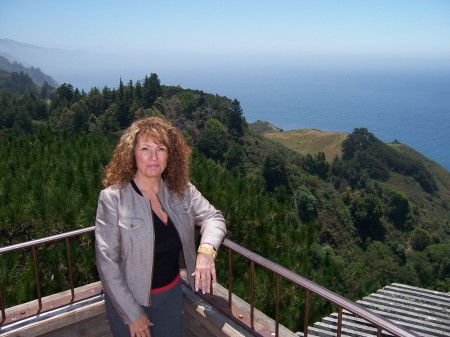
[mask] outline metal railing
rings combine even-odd
[[[308,325],[311,293],[319,296],[338,307],[338,315],[337,332],[336,336],[341,337],[343,309],[365,320],[373,325],[377,330],[377,336],[381,337],[383,331],[388,332],[394,336],[401,337],[418,337],[420,336],[367,309],[303,277],[227,239],[225,239],[223,245],[228,248],[228,295],[229,293],[228,303],[230,310],[232,305],[232,251],[249,260],[251,271],[250,297],[251,319],[251,328],[254,329],[254,299],[255,265],[258,265],[273,273],[276,277],[275,328],[275,336],[279,336],[279,318],[280,314],[279,310],[280,302],[280,279],[283,278],[305,289],[306,290],[304,328],[304,336],[307,337],[308,333]]]
[[[233,252],[243,257],[250,262],[250,318],[251,330],[254,330],[255,312],[254,298],[255,280],[255,265],[261,266],[276,276],[275,317],[275,336],[279,336],[280,318],[280,303],[281,277],[305,289],[306,293],[305,303],[304,336],[307,337],[310,303],[312,293],[319,296],[338,307],[337,337],[341,336],[343,309],[371,323],[377,330],[377,336],[381,337],[383,331],[398,337],[418,337],[420,336],[369,310],[289,270],[241,246],[230,240],[225,239],[223,245],[228,251],[228,305],[230,311],[233,304],[233,276]],[[38,305],[37,313],[41,313],[42,307],[42,299],[38,268],[38,256],[36,252],[36,247],[58,241],[65,240],[71,297],[70,303],[74,302],[75,296],[74,279],[69,240],[75,237],[94,231],[94,226],[36,240],[0,248],[0,255],[23,249],[31,249],[33,256],[35,283]],[[6,321],[6,311],[4,300],[3,286],[0,279],[0,306],[2,317],[0,327]]]
[[[75,299],[75,293],[73,269],[69,240],[73,238],[94,231],[94,226],[86,228],[43,238],[4,247],[0,247],[0,255],[17,251],[24,249],[31,249],[33,258],[33,266],[35,282],[35,289],[37,297],[38,308],[36,314],[42,313],[43,305],[42,303],[41,286],[38,267],[38,260],[37,247],[43,245],[56,242],[63,240],[65,241],[65,245],[67,261],[68,274],[71,296],[69,303],[73,303]],[[1,327],[6,319],[6,312],[3,289],[4,289],[1,279],[0,282],[0,308],[2,316],[0,323]]]

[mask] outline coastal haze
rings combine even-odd
[[[445,1],[368,1],[363,4],[357,1],[333,2],[280,1],[275,4],[262,4],[256,1],[216,3],[201,1],[191,5],[176,1],[168,3],[163,1],[121,3],[100,1],[96,3],[81,1],[74,5],[44,1],[37,3],[30,1],[14,2],[0,1],[0,54],[28,66],[37,67],[60,83],[69,83],[88,92],[92,87],[118,87],[119,82],[137,81],[152,73],[157,73],[162,84],[201,90],[239,100],[247,121],[266,120],[284,130],[315,128],[326,131],[351,132],[354,128],[365,127],[386,143],[397,140],[412,147],[450,170],[450,155],[447,150],[450,140],[448,129],[450,125],[450,29],[450,3]]]

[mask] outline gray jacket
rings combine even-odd
[[[150,203],[148,199],[137,193],[129,183],[122,188],[109,187],[101,191],[99,195],[95,228],[96,264],[104,290],[108,295],[125,325],[135,321],[143,312],[141,306],[151,306],[150,292],[152,279],[154,251],[154,235],[153,220]],[[200,226],[201,243],[208,243],[214,246],[217,251],[226,233],[225,222],[221,212],[215,209],[191,183],[185,191],[184,195],[181,199],[169,191],[166,184],[163,180],[158,196],[161,203],[171,219],[179,234],[182,244],[182,251],[190,285],[194,289],[194,280],[191,275],[195,269],[196,255],[194,225]]]

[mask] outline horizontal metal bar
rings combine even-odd
[[[22,243],[12,245],[5,247],[0,247],[0,254],[9,252],[38,245],[47,243],[60,240],[62,239],[71,237],[91,232],[95,230],[95,226],[89,227],[64,233],[58,234],[53,236],[37,239]]]

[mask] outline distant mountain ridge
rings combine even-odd
[[[74,59],[82,54],[88,54],[87,52],[54,48],[48,48],[16,41],[9,39],[0,39],[0,54],[12,62],[22,63],[25,67],[36,66],[42,68],[50,65],[57,58],[61,61],[66,58]]]
[[[53,87],[58,87],[59,85],[52,77],[42,72],[39,68],[32,67],[26,67],[20,63],[15,61],[11,62],[7,57],[0,55],[0,69],[6,71],[10,73],[15,72],[19,73],[22,72],[26,74],[37,84],[41,86],[46,82]]]
[[[42,47],[5,38],[0,40],[0,55],[6,58],[12,63],[17,62],[28,68],[32,67],[40,69],[44,74],[49,74],[54,81],[58,83],[70,83],[78,88],[78,85],[74,79],[91,74],[95,68],[97,71],[105,64],[107,56],[80,50],[70,50],[55,48]]]

